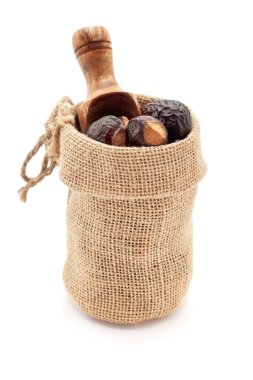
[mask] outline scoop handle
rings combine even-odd
[[[88,100],[107,93],[118,91],[122,91],[118,85],[115,78],[113,66],[112,50],[112,46],[109,34],[105,28],[101,26],[95,27],[88,27],[81,29],[74,33],[73,38],[73,47],[77,58],[87,82],[87,98]]]

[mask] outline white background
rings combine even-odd
[[[0,156],[1,170],[0,249],[0,290],[1,294],[0,331],[0,378],[4,380],[107,379],[253,379],[252,348],[253,343],[252,278],[253,263],[252,220],[253,211],[252,160],[253,132],[252,113],[253,74],[252,43],[253,30],[251,1],[199,1],[100,1],[9,1],[1,1],[0,10],[1,67],[0,74],[1,108]],[[116,77],[122,88],[129,91],[180,100],[192,107],[201,122],[203,153],[209,168],[208,174],[200,184],[194,212],[194,276],[189,293],[177,311],[168,317],[130,327],[115,326],[88,318],[73,305],[63,286],[62,271],[66,254],[66,228],[65,211],[67,190],[58,178],[58,169],[29,193],[26,205],[19,202],[17,191],[23,184],[19,172],[22,161],[43,131],[43,124],[56,102],[64,95],[71,96],[75,103],[86,98],[86,85],[72,50],[71,39],[73,32],[82,27],[91,25],[104,25],[109,30],[113,44]],[[42,154],[30,166],[30,174],[34,175],[38,172]]]

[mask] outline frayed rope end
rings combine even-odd
[[[25,186],[21,188],[18,192],[20,198],[20,202],[21,201],[25,203],[27,199],[28,188]]]

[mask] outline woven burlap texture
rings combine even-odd
[[[125,324],[138,322],[166,315],[178,306],[186,293],[192,277],[192,211],[198,183],[207,170],[201,152],[198,121],[192,112],[193,129],[186,139],[171,144],[154,147],[113,147],[98,142],[79,132],[69,122],[62,126],[60,134],[60,152],[59,156],[60,178],[69,188],[67,209],[68,253],[64,269],[64,282],[68,291],[77,305],[90,316],[111,322]],[[138,96],[138,100],[141,106],[153,98]]]

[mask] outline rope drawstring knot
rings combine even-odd
[[[28,190],[34,186],[46,177],[51,174],[58,162],[60,151],[60,145],[59,141],[61,128],[67,124],[74,126],[75,124],[75,107],[69,97],[63,97],[57,104],[46,123],[45,124],[45,134],[41,135],[34,147],[28,154],[25,159],[21,168],[21,177],[28,183],[18,191],[21,201],[26,202]],[[46,152],[42,161],[40,173],[35,177],[28,177],[26,173],[27,166],[29,162],[36,154],[43,145],[45,146]]]

